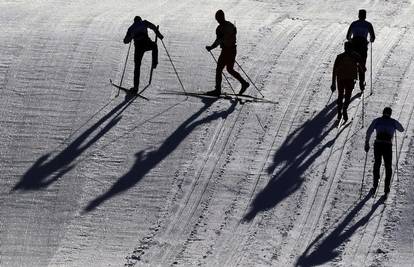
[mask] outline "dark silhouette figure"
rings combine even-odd
[[[154,168],[177,148],[182,141],[198,126],[220,118],[225,118],[234,111],[236,104],[235,100],[231,105],[229,109],[221,112],[217,112],[204,118],[197,120],[196,119],[210,107],[214,103],[215,99],[203,99],[205,104],[202,108],[189,118],[176,129],[165,141],[158,149],[147,153],[143,151],[136,153],[136,160],[131,170],[124,175],[106,192],[89,203],[83,211],[88,212],[93,210],[105,201],[129,189],[139,182],[144,176]]]
[[[355,81],[357,78],[358,68],[364,68],[361,57],[356,53],[352,51],[351,42],[345,42],[344,47],[345,52],[338,55],[335,60],[332,75],[332,81],[331,90],[333,93],[336,89],[336,82],[338,85],[337,114],[337,118],[336,122],[337,126],[340,122],[341,118],[346,122],[348,119],[347,109],[350,103],[350,101],[354,87]]]
[[[348,30],[346,38],[352,43],[353,50],[361,56],[363,61],[362,61],[364,68],[359,68],[359,85],[362,92],[365,88],[365,79],[366,63],[368,47],[368,43],[367,38],[369,33],[370,37],[370,41],[372,44],[375,40],[375,35],[373,27],[371,23],[366,20],[366,10],[360,9],[358,14],[359,19],[351,23]]]
[[[384,159],[385,171],[386,174],[385,179],[385,186],[384,191],[386,198],[390,190],[390,186],[392,174],[392,147],[393,145],[392,140],[397,130],[402,133],[404,130],[403,126],[396,120],[391,118],[392,110],[389,106],[383,109],[383,116],[375,119],[373,121],[367,130],[366,136],[365,147],[365,151],[368,152],[370,147],[369,146],[370,137],[375,129],[376,131],[376,139],[374,145],[374,156],[375,160],[373,170],[373,187],[371,190],[375,192],[378,186],[380,175],[380,170],[382,158]]]
[[[140,69],[143,56],[146,51],[152,51],[152,68],[155,69],[158,63],[158,48],[156,43],[149,38],[147,29],[149,28],[154,31],[158,38],[162,39],[164,38],[155,25],[150,22],[146,20],[142,20],[138,15],[134,19],[134,23],[129,27],[123,42],[127,44],[134,40],[135,51],[134,54],[134,61],[135,65],[134,72],[134,86],[131,90],[131,93],[137,93],[138,91],[140,79]]]
[[[334,104],[332,103],[315,116],[313,119],[306,122],[299,128],[289,135],[275,155],[272,165],[268,167],[267,172],[272,175],[277,168],[279,168],[276,173],[266,186],[255,198],[252,204],[249,212],[245,216],[243,220],[250,221],[260,212],[271,209],[291,194],[298,190],[304,181],[302,176],[312,163],[321,155],[324,150],[332,145],[336,137],[315,151],[318,145],[322,143],[325,138],[332,129],[332,127],[328,130],[324,132],[324,126],[328,125],[335,115],[334,108]]]
[[[107,114],[98,121],[78,137],[62,151],[53,158],[47,161],[51,154],[49,153],[39,158],[33,165],[23,176],[20,181],[16,184],[12,190],[34,190],[44,188],[56,181],[66,173],[73,169],[75,165],[71,163],[79,156],[117,124],[121,118],[121,114],[126,107],[131,103],[133,99],[129,98],[114,108]],[[86,142],[87,139],[98,129],[100,130],[91,139]],[[109,119],[112,119],[101,129],[98,128]]]
[[[220,45],[222,50],[217,62],[216,77],[216,83],[215,90],[209,92],[206,94],[217,96],[221,94],[222,73],[225,66],[227,66],[227,71],[235,78],[241,83],[241,89],[239,93],[240,95],[244,93],[249,86],[249,83],[242,78],[240,74],[236,71],[234,69],[235,60],[237,52],[236,39],[237,30],[235,26],[230,22],[225,20],[225,16],[223,10],[218,10],[215,15],[215,17],[219,25],[216,30],[216,39],[211,46],[206,46],[206,48],[209,52],[213,49]]]
[[[330,233],[327,237],[320,241],[324,234],[322,233],[308,246],[303,254],[299,258],[295,266],[313,266],[322,265],[331,261],[340,255],[340,251],[336,251],[340,246],[350,239],[353,234],[360,228],[368,223],[371,217],[381,204],[384,204],[385,197],[381,197],[372,207],[370,211],[363,217],[352,225],[350,225],[352,221],[357,215],[358,213],[372,196],[372,192],[369,192],[349,213],[342,221],[335,230]],[[314,252],[309,253],[314,246],[315,248]]]

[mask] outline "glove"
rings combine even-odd
[[[163,40],[164,38],[165,37],[161,34],[159,34],[158,38],[159,36],[159,39]]]
[[[330,88],[333,93],[336,89],[336,87],[335,83],[332,83],[331,87]]]
[[[210,46],[206,46],[206,50],[210,52],[212,49],[212,47]]]
[[[366,153],[367,152],[368,152],[370,148],[368,141],[367,143],[366,141],[364,149]]]

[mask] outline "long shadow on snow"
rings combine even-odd
[[[248,213],[244,216],[244,220],[249,221],[253,219],[258,213],[273,208],[284,199],[294,192],[299,189],[304,180],[302,176],[307,169],[324,150],[332,145],[334,141],[334,138],[315,152],[315,148],[320,144],[333,128],[333,126],[324,132],[325,127],[336,115],[334,102],[316,115],[313,119],[306,122],[299,128],[289,135],[275,155],[272,165],[268,167],[267,171],[270,175],[275,171],[278,166],[282,166],[272,178],[267,185],[255,198]]]
[[[20,181],[15,185],[12,191],[21,190],[36,190],[47,187],[75,167],[75,164],[71,163],[86,150],[103,136],[118,123],[121,118],[121,114],[133,101],[135,97],[127,98],[121,103],[115,107],[87,130],[80,135],[62,151],[53,158],[47,161],[51,154],[51,153],[46,154],[38,159],[22,177]],[[113,117],[103,128],[98,131],[96,135],[91,138],[87,143],[83,144],[101,125],[111,118]]]
[[[337,227],[337,228],[333,231],[316,246],[316,245],[323,236],[323,232],[308,246],[303,254],[299,258],[295,266],[311,266],[322,265],[333,260],[340,255],[340,251],[335,251],[344,243],[360,228],[369,222],[369,220],[380,205],[384,203],[385,197],[383,196],[372,206],[370,211],[363,217],[351,226],[350,225],[353,219],[371,197],[373,193],[368,193],[349,213]],[[316,248],[312,253],[308,254],[314,245]]]
[[[135,154],[136,160],[130,171],[124,175],[106,192],[89,203],[87,207],[85,207],[84,212],[90,212],[107,200],[131,188],[136,184],[149,172],[176,149],[178,146],[197,126],[210,122],[219,118],[225,118],[233,112],[237,103],[236,101],[232,101],[231,107],[224,111],[218,112],[196,121],[196,119],[210,107],[217,99],[201,99],[205,105],[177,128],[164,142],[158,149],[144,154],[144,150]]]
[[[324,131],[326,125],[328,125],[336,115],[336,100],[327,106],[312,119],[306,122],[299,128],[289,135],[275,155],[273,163],[266,171],[272,175],[278,166],[280,168],[262,191],[254,199],[249,211],[243,218],[244,221],[250,221],[259,213],[273,208],[287,197],[299,189],[304,181],[302,176],[309,167],[322,153],[327,148],[332,146],[339,133],[322,147],[315,151],[315,149],[326,137],[333,128],[333,126],[326,131]],[[352,101],[361,95],[357,94],[350,100]],[[342,127],[341,131],[345,130]]]

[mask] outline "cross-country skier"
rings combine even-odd
[[[391,118],[392,110],[389,106],[383,109],[383,116],[375,119],[373,121],[369,127],[366,134],[365,148],[365,152],[368,152],[370,148],[369,144],[370,138],[374,130],[376,130],[376,139],[374,145],[374,158],[375,158],[373,170],[373,187],[371,190],[372,194],[377,189],[380,176],[380,172],[381,162],[384,158],[385,172],[385,186],[384,191],[386,198],[390,190],[390,185],[392,173],[392,140],[396,130],[403,133],[404,129],[403,126],[395,119]]]
[[[334,65],[332,75],[332,81],[331,90],[333,93],[336,89],[336,84],[338,85],[338,89],[337,110],[338,113],[336,123],[334,124],[339,125],[341,118],[346,122],[348,119],[347,109],[349,105],[358,71],[359,68],[364,68],[362,64],[362,60],[360,56],[356,53],[352,51],[350,42],[345,42],[344,47],[345,52],[342,53],[337,56]]]
[[[242,78],[240,74],[236,71],[234,69],[235,60],[237,52],[236,45],[236,36],[237,30],[235,26],[230,22],[225,20],[225,15],[222,10],[218,10],[215,15],[215,17],[219,25],[216,29],[216,39],[211,46],[206,46],[206,50],[210,51],[220,45],[221,49],[222,47],[221,53],[218,59],[216,73],[216,81],[215,90],[208,92],[206,94],[217,96],[221,94],[222,71],[227,65],[227,71],[241,83],[241,89],[239,93],[240,95],[244,93],[249,86],[249,83]]]
[[[156,43],[149,38],[147,29],[149,28],[154,31],[158,38],[163,39],[163,35],[159,32],[156,26],[150,22],[146,20],[142,20],[140,16],[136,16],[134,19],[134,23],[129,27],[123,42],[127,44],[134,40],[135,51],[134,56],[134,61],[135,65],[134,72],[134,86],[131,90],[131,93],[137,93],[139,85],[140,77],[140,68],[142,59],[145,52],[151,50],[152,52],[152,68],[155,69],[158,63],[158,49]]]
[[[371,23],[366,20],[366,10],[360,9],[358,14],[359,19],[351,23],[346,36],[347,40],[352,42],[353,50],[359,54],[362,57],[363,61],[364,70],[362,69],[359,70],[359,86],[362,92],[365,88],[365,79],[366,63],[368,47],[368,43],[367,39],[369,33],[370,37],[370,41],[372,44],[375,40],[375,35],[373,27]]]

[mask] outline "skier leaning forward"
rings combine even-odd
[[[134,54],[134,61],[135,65],[134,72],[134,87],[131,88],[131,93],[136,93],[138,92],[140,77],[140,68],[142,59],[145,52],[151,50],[152,52],[152,68],[155,69],[158,63],[158,49],[156,43],[149,38],[147,29],[149,28],[154,31],[158,38],[163,39],[163,35],[159,32],[156,26],[150,22],[146,20],[142,20],[138,15],[134,19],[134,23],[129,27],[123,42],[127,44],[134,40],[135,51]]]
[[[377,189],[380,176],[380,172],[381,162],[384,158],[385,172],[385,184],[384,193],[386,198],[390,190],[390,186],[392,174],[392,140],[396,130],[403,132],[404,130],[403,126],[395,119],[391,118],[392,110],[389,106],[383,109],[383,116],[375,119],[373,121],[369,127],[366,134],[365,148],[365,152],[368,152],[370,147],[369,144],[370,138],[374,130],[376,130],[376,139],[374,143],[374,154],[373,181],[373,188],[371,189],[371,193],[374,193]]]
[[[333,93],[336,89],[336,83],[338,86],[337,113],[337,119],[335,123],[338,126],[342,117],[345,122],[348,120],[348,116],[347,111],[357,77],[358,73],[358,69],[364,68],[361,57],[356,53],[352,51],[352,47],[350,42],[345,42],[344,46],[345,52],[338,55],[335,61],[332,74],[332,81],[331,90]]]
[[[218,10],[215,15],[215,17],[219,25],[216,30],[216,39],[211,46],[206,46],[206,50],[210,51],[220,45],[222,49],[221,53],[218,59],[216,73],[216,81],[215,90],[207,92],[208,96],[209,95],[217,96],[221,94],[222,70],[227,66],[227,71],[241,83],[241,89],[239,93],[240,95],[244,93],[249,86],[249,83],[242,78],[240,74],[236,71],[234,69],[235,60],[237,52],[236,45],[236,36],[237,30],[235,26],[230,22],[225,20],[225,16],[223,10]]]

